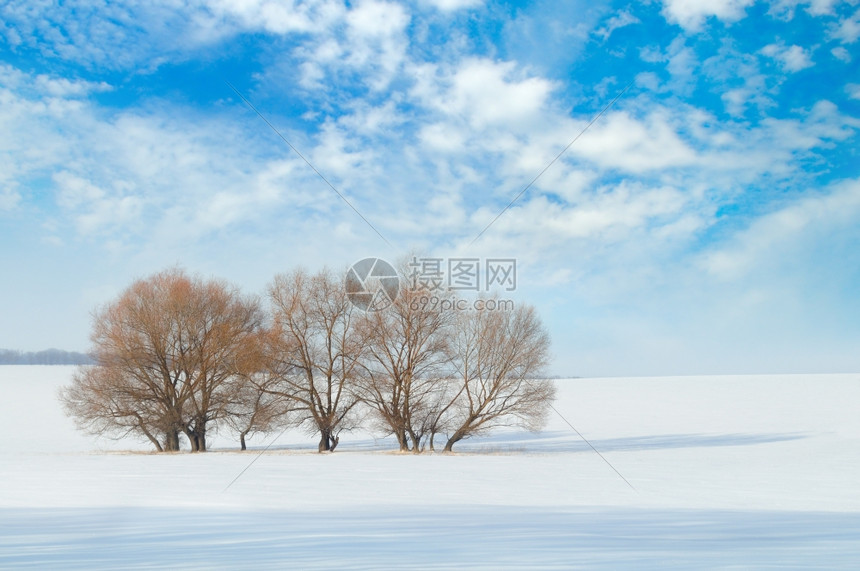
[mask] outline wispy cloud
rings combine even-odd
[[[555,323],[554,335],[569,340],[569,324],[588,314],[581,326],[611,333],[606,343],[623,354],[631,331],[690,332],[743,298],[754,311],[724,321],[765,328],[775,308],[757,301],[776,291],[768,279],[785,278],[784,299],[809,299],[808,286],[790,266],[806,242],[814,245],[804,263],[854,237],[856,167],[852,151],[860,124],[854,115],[857,87],[844,73],[856,58],[853,7],[821,0],[777,2],[764,11],[743,0],[719,3],[675,0],[614,10],[608,3],[571,2],[561,6],[538,0],[519,6],[448,0],[409,3],[392,0],[200,1],[179,7],[170,2],[48,5],[12,1],[0,7],[2,41],[10,57],[0,63],[0,210],[6,244],[29,243],[10,255],[57,261],[75,259],[92,270],[69,277],[69,291],[113,291],[132,277],[176,262],[235,279],[250,289],[259,288],[273,273],[296,264],[341,266],[366,255],[398,256],[223,83],[234,82],[261,111],[393,245],[441,254],[515,257],[522,262],[523,297],[543,304]],[[475,237],[634,76],[635,84],[472,245]],[[833,261],[833,280],[850,284],[852,278]],[[26,291],[0,288],[0,298],[28,295]],[[683,333],[666,346],[685,348]],[[565,372],[583,355],[569,354]],[[802,17],[807,26],[801,30],[789,20]],[[757,271],[769,259],[777,271]]]
[[[803,240],[803,236],[815,231],[815,227],[832,225],[839,221],[843,224],[852,223],[860,214],[860,186],[855,184],[838,189],[834,194],[803,199],[777,211],[766,215],[757,220],[748,228],[736,235],[731,245],[720,251],[709,253],[704,260],[708,271],[722,278],[729,279],[737,279],[745,272],[751,271],[765,263],[770,252],[779,245]]]
[[[597,36],[601,37],[604,41],[608,39],[614,31],[627,26],[642,22],[638,18],[626,10],[622,10],[612,16],[599,28],[594,32]]]

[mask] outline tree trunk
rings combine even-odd
[[[241,433],[240,434],[240,442],[241,450],[244,451],[247,449],[246,446],[246,442],[245,438],[246,434],[247,433],[243,432]]]
[[[322,453],[323,452],[331,450],[330,441],[330,434],[328,430],[323,429],[320,432],[321,435],[320,440],[318,447],[318,452]]]
[[[399,446],[401,452],[409,451],[409,442],[405,430],[396,430],[395,433]]]
[[[192,430],[188,429],[184,429],[183,431],[187,438],[189,442],[190,450],[192,452],[196,452],[198,448],[197,447],[197,439],[196,435]]]
[[[333,452],[339,441],[339,438],[334,435],[330,429],[320,430],[320,440],[318,450],[320,453],[325,452]]]
[[[446,452],[451,452],[453,445],[462,439],[466,435],[460,431],[457,431],[450,437],[446,443],[444,450]]]
[[[418,454],[422,452],[420,445],[420,436],[417,436],[414,432],[410,431],[409,435],[412,441],[412,453]]]
[[[205,428],[185,428],[183,431],[189,440],[191,451],[194,452],[206,451],[206,443],[205,436],[206,432]]]
[[[158,452],[163,452],[164,449],[158,439],[151,434],[145,427],[141,426],[140,429],[152,443],[155,447]]]
[[[171,429],[166,432],[164,439],[163,451],[179,451],[179,430]]]
[[[196,431],[191,433],[190,439],[192,444],[191,449],[192,452],[201,452],[206,451],[205,432],[198,432]]]

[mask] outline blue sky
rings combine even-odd
[[[368,1],[224,0],[61,3],[11,0],[0,8],[0,348],[87,350],[91,310],[117,296],[132,280],[174,265],[232,281],[249,293],[262,293],[274,275],[297,266],[340,269],[368,255],[394,261],[412,251],[439,257],[517,258],[518,286],[508,297],[537,306],[553,338],[553,374],[598,376],[731,373],[855,372],[860,368],[860,65],[860,2],[827,0],[595,2],[497,2],[477,0]],[[369,221],[385,241],[337,196],[228,86],[237,88]],[[618,100],[473,244],[474,237],[618,94]]]

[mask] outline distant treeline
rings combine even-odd
[[[92,360],[87,354],[76,352],[72,352],[55,349],[50,349],[34,352],[26,352],[4,349],[0,349],[0,365],[72,365],[93,364]]]

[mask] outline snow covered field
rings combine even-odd
[[[632,489],[556,415],[542,434],[513,432],[461,443],[459,454],[403,455],[392,452],[393,443],[364,434],[345,435],[336,453],[319,456],[314,439],[289,432],[249,467],[268,438],[251,441],[257,449],[242,453],[228,436],[215,437],[213,453],[152,455],[144,443],[95,440],[77,433],[56,402],[56,387],[67,382],[73,368],[0,366],[0,568],[413,568],[802,568],[853,569],[860,565],[860,375],[822,375],[559,380],[557,408],[636,489]]]

